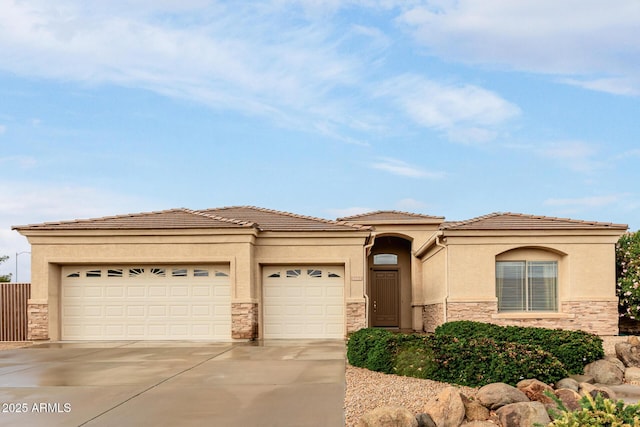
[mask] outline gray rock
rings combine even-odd
[[[530,402],[529,398],[521,391],[514,387],[504,383],[492,383],[494,384],[489,384],[480,388],[478,392],[477,397],[481,404],[490,409],[495,410],[505,405],[520,402]]]
[[[424,412],[430,415],[432,419],[438,427],[459,427],[463,422],[465,415],[465,407],[460,393],[458,389],[454,387],[447,387],[439,393],[437,397],[426,404],[424,408]]]
[[[363,415],[359,422],[358,427],[418,427],[418,422],[415,416],[406,408],[394,406],[382,406],[370,411]]]
[[[584,370],[585,374],[593,377],[597,383],[609,385],[617,385],[623,383],[624,375],[624,368],[613,360],[609,359],[601,359],[585,366]],[[619,362],[619,359],[614,359]]]
[[[626,367],[640,367],[640,347],[639,347],[628,342],[621,342],[615,344],[615,348],[616,356],[623,362]]]
[[[531,427],[537,424],[545,426],[549,424],[551,420],[544,405],[539,402],[521,402],[506,405],[497,410],[496,413],[503,427]]]
[[[556,389],[568,389],[577,392],[579,391],[579,382],[572,378],[566,378],[557,382],[556,387]]]
[[[416,419],[418,423],[418,427],[437,427],[437,426],[430,416],[430,415],[425,413],[421,413],[416,416]]]

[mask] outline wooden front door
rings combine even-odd
[[[371,309],[372,323],[372,327],[399,327],[399,283],[397,270],[373,270],[372,275]]]

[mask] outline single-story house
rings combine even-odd
[[[615,291],[615,244],[628,225],[509,213],[495,213],[460,222],[446,222],[443,217],[393,211],[380,211],[331,220],[248,206],[200,210],[178,209],[81,220],[53,222],[12,227],[28,239],[32,248],[32,291],[28,309],[31,339],[74,340],[137,340],[295,338],[341,338],[365,326],[429,332],[446,321],[468,319],[496,323],[580,329],[603,335],[617,335],[617,299]]]

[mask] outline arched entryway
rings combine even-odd
[[[369,270],[369,281],[368,285],[370,326],[387,328],[408,329],[412,327],[411,298],[411,241],[401,237],[389,236],[377,236],[368,258]]]

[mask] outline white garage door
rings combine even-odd
[[[344,267],[339,266],[335,267],[283,266],[279,267],[263,267],[263,312],[264,338],[344,338],[345,332],[344,307]]]
[[[98,267],[63,267],[62,272],[61,307],[61,335],[63,340],[164,340],[187,339],[231,339],[230,289],[229,266],[103,266]]]

